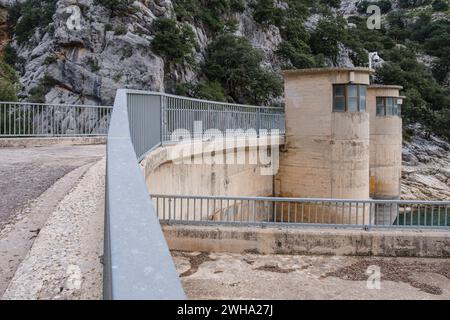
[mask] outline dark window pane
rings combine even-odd
[[[334,95],[337,96],[344,96],[345,94],[345,86],[343,85],[335,85],[334,88]]]
[[[366,97],[367,87],[363,85],[360,85],[359,87],[359,91],[360,97],[364,97],[364,98]]]
[[[400,116],[401,116],[401,111],[402,105],[400,104],[398,104],[397,111],[397,115]]]
[[[348,85],[348,89],[347,93],[348,97],[357,97],[358,95],[358,86],[356,85]]]
[[[379,116],[384,116],[384,98],[378,97],[376,99],[376,115]]]
[[[393,111],[394,103],[394,99],[391,97],[387,98],[386,99],[386,115],[388,116],[392,116],[394,114]]]
[[[365,112],[366,110],[366,94],[367,90],[366,86],[362,85],[360,85],[359,88],[359,95],[360,99],[359,104],[359,111],[361,112]]]
[[[336,97],[334,100],[334,111],[337,112],[344,112],[345,110],[345,98],[343,97]]]
[[[349,97],[348,100],[348,111],[351,112],[357,112],[358,110],[358,99],[357,97],[353,98],[354,97]]]

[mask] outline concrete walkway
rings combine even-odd
[[[87,146],[56,146],[37,148],[0,148],[0,285],[0,297],[3,295],[20,265],[24,260],[52,213],[57,209],[59,204],[72,190],[91,167],[105,156],[105,146],[99,145]]]

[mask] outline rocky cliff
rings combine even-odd
[[[402,185],[402,199],[409,200],[414,200],[418,199],[425,200],[441,200],[450,199],[450,144],[447,142],[435,136],[428,137],[424,137],[420,126],[416,125],[411,127],[412,136],[403,144],[403,162]]]
[[[165,61],[149,48],[154,35],[152,28],[154,20],[162,17],[177,19],[173,2],[169,0],[151,0],[131,1],[126,13],[119,15],[112,15],[110,10],[94,0],[59,0],[56,4],[56,9],[51,22],[47,27],[37,28],[28,40],[20,44],[15,40],[12,45],[17,52],[18,57],[22,62],[22,70],[20,79],[23,89],[19,95],[29,98],[31,90],[43,92],[45,102],[99,104],[111,104],[117,88],[129,88],[160,91],[169,91],[174,88],[167,88],[167,82],[195,82],[199,79],[195,68],[187,65],[178,66],[168,74],[165,73]],[[248,6],[241,12],[233,15],[238,23],[235,34],[248,38],[253,46],[264,51],[264,66],[275,71],[280,71],[280,62],[274,53],[281,42],[280,30],[274,25],[263,27],[257,24],[253,18],[251,10]],[[193,55],[197,66],[204,60],[207,46],[213,36],[205,28],[194,23],[187,23],[193,30],[197,44]],[[343,48],[337,65],[346,66],[352,65],[347,48]],[[79,26],[75,29],[68,27],[68,21],[79,11]],[[4,7],[11,5],[12,1],[3,0],[0,4]],[[313,26],[317,16],[313,16],[308,22]],[[344,11],[353,4],[344,3]],[[283,2],[279,1],[278,5],[283,6]]]

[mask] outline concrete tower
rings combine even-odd
[[[403,99],[398,93],[403,88],[399,86],[371,85],[368,89],[367,101],[368,109],[370,116],[370,197],[374,199],[389,200],[400,199],[401,189],[402,153],[402,130],[401,107]],[[395,221],[396,215],[391,212],[397,212],[396,208],[377,208],[377,218],[375,223],[380,224],[391,224]]]
[[[280,163],[280,170],[276,180],[276,194],[283,197],[320,198],[353,199],[369,199],[369,145],[370,141],[369,130],[369,115],[367,111],[367,88],[370,82],[369,77],[373,71],[366,68],[323,68],[286,71],[284,74],[285,80],[286,122],[286,150],[281,154]]]

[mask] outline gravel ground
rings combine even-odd
[[[386,299],[450,299],[450,261],[446,259],[400,258],[379,258],[332,256],[257,255],[252,254],[198,253],[173,252],[174,260],[182,280],[185,291],[190,299],[308,299],[349,299],[353,300]],[[368,287],[369,273],[374,267],[380,268],[381,276],[379,289],[370,281]]]
[[[105,170],[105,161],[102,160],[90,168],[77,185],[59,204],[57,208],[50,216],[45,225],[40,231],[31,249],[17,270],[2,298],[6,300],[22,299],[31,300],[102,299],[102,275],[103,233]]]
[[[76,184],[83,175],[94,163],[99,161],[105,155],[105,147],[100,145],[94,146],[57,146],[38,148],[0,148],[0,190],[1,194],[0,201],[0,298],[20,264],[30,249],[50,215],[56,208],[58,204]]]

